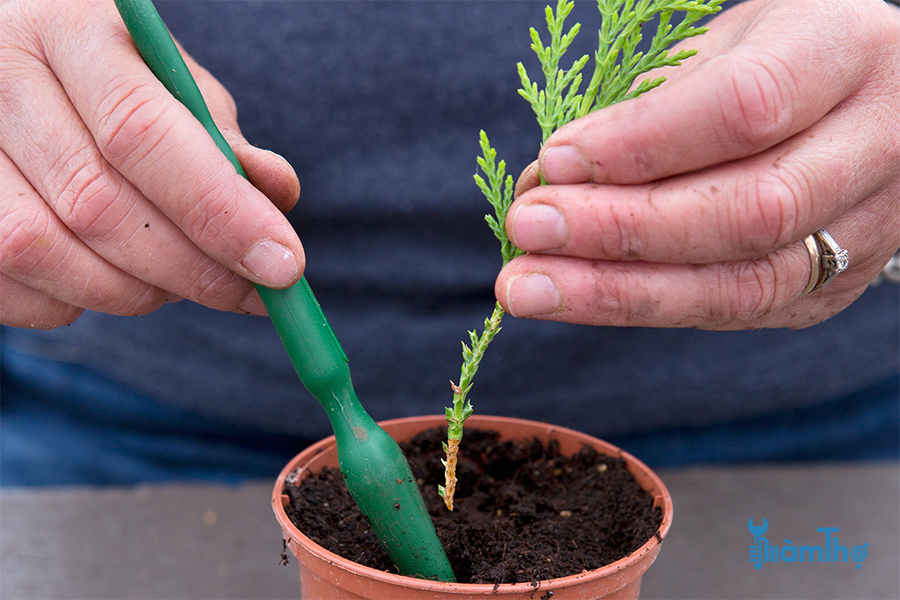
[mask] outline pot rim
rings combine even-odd
[[[288,475],[298,471],[299,462],[307,462],[335,444],[334,436],[327,437],[303,450],[287,463],[276,480],[272,498],[273,509],[286,537],[302,545],[311,553],[326,562],[379,582],[397,584],[424,591],[446,591],[451,588],[454,592],[480,594],[490,591],[494,595],[509,594],[566,587],[614,575],[640,562],[649,554],[657,552],[667,536],[672,523],[673,507],[671,495],[659,477],[641,461],[626,451],[608,442],[573,429],[520,418],[487,415],[473,415],[467,421],[468,426],[487,428],[493,423],[524,424],[546,428],[548,435],[553,433],[571,436],[600,447],[604,453],[623,458],[631,472],[651,481],[652,489],[641,486],[654,496],[654,505],[663,510],[662,521],[657,531],[647,542],[626,557],[597,569],[554,579],[520,583],[498,584],[453,583],[427,580],[379,570],[359,564],[327,550],[303,534],[288,517],[284,508],[287,497],[283,491]],[[384,427],[402,423],[436,426],[436,422],[446,423],[444,415],[424,415],[379,421],[379,425]]]

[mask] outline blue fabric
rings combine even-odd
[[[6,348],[0,356],[2,391],[0,398],[0,486],[129,484],[148,481],[197,480],[236,483],[251,478],[274,478],[292,455],[315,440],[251,429],[167,406],[82,366],[25,355]]]
[[[792,461],[900,460],[900,384],[894,376],[871,388],[810,408],[790,409],[759,417],[702,428],[678,428],[634,435],[612,436],[609,441],[635,455],[652,467],[669,467],[693,464]]]

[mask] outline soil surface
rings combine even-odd
[[[530,582],[572,575],[609,564],[631,553],[655,535],[661,521],[661,510],[653,506],[653,498],[636,483],[622,459],[603,455],[586,446],[573,457],[562,457],[554,441],[545,447],[537,438],[529,442],[499,442],[496,432],[467,429],[461,447],[454,512],[448,511],[437,493],[437,485],[443,483],[442,447],[447,430],[436,427],[401,445],[409,461],[459,582],[492,584]],[[299,488],[289,484],[285,491],[292,498],[286,513],[302,532],[323,547],[350,560],[376,569],[397,572],[350,496],[337,469],[328,469],[304,480]]]

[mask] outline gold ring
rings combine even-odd
[[[823,228],[804,239],[810,258],[810,275],[808,283],[802,295],[806,295],[822,288],[848,267],[849,263],[849,253],[840,247],[831,235]]]

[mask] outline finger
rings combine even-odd
[[[154,310],[166,301],[168,295],[166,291],[139,280],[116,268],[98,256],[70,232],[15,169],[8,157],[0,152],[0,180],[3,184],[0,194],[0,268],[6,276],[45,295],[72,306],[120,315],[140,315]]]
[[[283,288],[295,283],[302,273],[304,262],[302,247],[291,225],[263,194],[237,174],[196,119],[179,103],[174,100],[144,65],[118,18],[101,21],[91,32],[107,43],[79,43],[68,39],[47,51],[49,61],[104,156],[119,172],[167,215],[203,251],[241,276],[270,287]],[[85,65],[105,64],[105,69],[84,69]],[[55,53],[57,47],[66,48],[66,52]]]
[[[114,169],[102,155],[53,74],[32,63],[19,78],[15,95],[6,96],[7,111],[0,111],[0,144],[65,226],[95,252],[124,271],[155,286],[216,309],[246,311],[252,287],[248,281],[205,254],[161,211],[151,203]],[[6,69],[6,77],[17,77],[13,69]],[[11,178],[16,167],[7,165]]]
[[[704,265],[677,265],[658,263],[624,263],[612,261],[588,261],[568,257],[522,256],[508,264],[497,283],[496,293],[501,304],[511,315],[591,325],[657,327],[687,327],[709,329],[736,329],[761,327],[775,315],[780,318],[789,303],[797,301],[809,278],[809,259],[803,248],[796,244],[771,255],[754,260]],[[828,314],[809,314],[801,318],[815,322],[828,318]],[[769,326],[799,325],[786,320]]]
[[[514,244],[526,251],[559,254],[591,259],[699,263],[746,259],[763,255],[798,240],[827,225],[864,198],[868,198],[897,178],[900,160],[897,147],[885,133],[883,123],[870,112],[849,103],[837,109],[804,132],[763,153],[706,170],[669,178],[655,183],[625,186],[582,184],[536,187],[520,196],[508,212],[507,229]]]
[[[872,80],[872,75],[890,60],[883,49],[894,44],[891,27],[872,18],[870,2],[849,3],[838,13],[816,2],[780,3],[770,3],[771,15],[759,15],[747,29],[741,42],[724,54],[707,60],[686,74],[633,101],[619,103],[570,123],[550,137],[540,153],[541,173],[548,182],[562,184],[586,182],[611,183],[642,183],[748,156],[771,147],[809,127],[839,103]],[[797,23],[816,23],[814,35],[798,27]],[[715,22],[707,36],[716,36]],[[862,25],[847,28],[848,20]]]
[[[896,239],[884,241],[884,235],[873,235],[888,226],[898,227],[898,216],[886,208],[885,193],[852,210],[828,226],[828,230],[850,254],[850,268],[822,289],[801,297],[811,277],[811,259],[804,243],[797,242],[759,258],[700,265],[589,260],[567,257],[529,254],[513,260],[503,269],[496,283],[495,292],[501,305],[514,316],[596,325],[662,327],[690,327],[708,329],[737,329],[767,327],[804,327],[823,321],[846,307],[862,293],[884,261]]]
[[[241,137],[232,135],[230,130],[224,130],[223,134],[233,149],[247,176],[252,185],[261,192],[284,214],[288,213],[298,202],[300,194],[300,183],[294,170],[285,158],[271,151],[254,146]]]
[[[83,313],[83,309],[66,304],[15,280],[0,272],[0,323],[10,326],[37,329],[49,329],[71,324]]]
[[[516,182],[514,190],[514,197],[518,198],[518,197],[531,189],[535,188],[541,184],[538,162],[534,161],[523,170]]]
[[[273,152],[252,145],[242,136],[237,120],[237,107],[231,95],[221,83],[206,69],[197,63],[179,46],[182,54],[208,105],[211,115],[228,143],[235,153],[252,185],[262,192],[281,212],[286,213],[295,205],[299,198],[300,186],[296,173],[287,161],[281,156]]]

